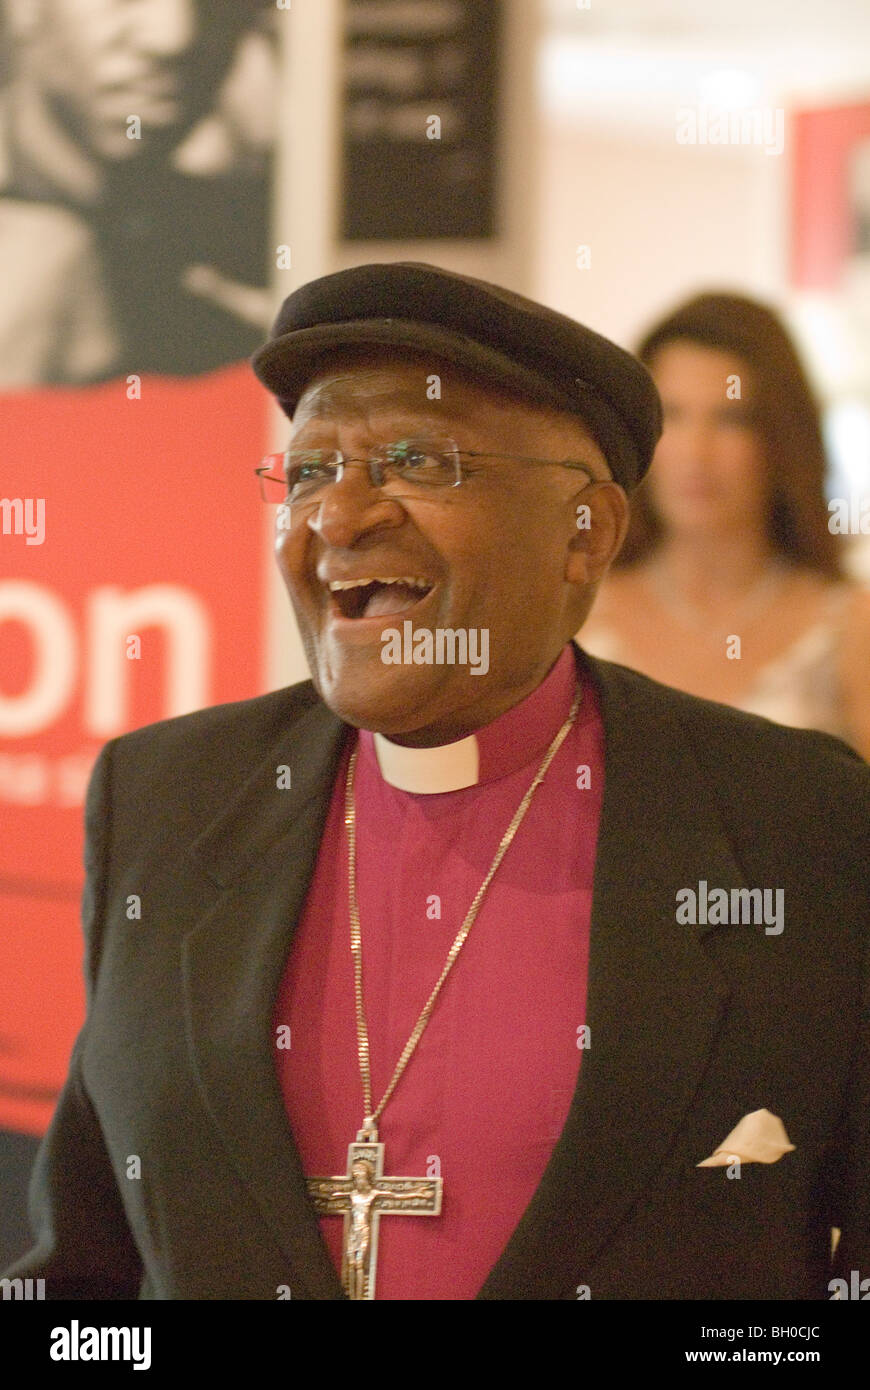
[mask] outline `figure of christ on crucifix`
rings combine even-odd
[[[378,1224],[381,1215],[439,1215],[441,1206],[442,1182],[440,1177],[418,1179],[383,1177],[383,1144],[358,1142],[349,1146],[347,1177],[308,1179],[308,1189],[319,1215],[344,1214],[345,1228],[342,1280],[350,1300],[370,1300],[374,1298]],[[409,1182],[417,1182],[418,1186],[408,1187]]]

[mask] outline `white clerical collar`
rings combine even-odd
[[[383,780],[402,792],[432,794],[457,791],[494,782],[539,762],[569,713],[581,677],[573,643],[568,643],[539,686],[517,704],[461,740],[433,747],[409,747],[392,741],[382,733],[359,729],[359,747],[362,765],[378,771]],[[594,696],[590,694],[588,713],[581,709],[580,724],[594,716]]]
[[[382,733],[360,730],[360,751],[364,761],[377,766],[384,781],[403,792],[430,794],[457,791],[495,781],[539,761],[567,716],[577,688],[578,673],[573,644],[568,643],[540,685],[516,705],[466,737],[450,743],[433,747],[409,747],[392,741]]]
[[[379,769],[385,781],[400,790],[413,793],[441,793],[459,790],[475,785],[479,782],[480,761],[477,735],[473,734],[452,743],[433,747],[409,747],[393,742],[376,731],[373,738]]]

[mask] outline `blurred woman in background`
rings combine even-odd
[[[656,381],[664,405],[664,430],[651,470],[633,497],[630,532],[577,640],[593,654],[631,666],[660,681],[789,725],[819,729],[840,736],[870,761],[870,591],[844,577],[840,538],[828,529],[829,514],[823,488],[826,466],[818,409],[794,348],[777,315],[757,302],[731,294],[703,294],[690,300],[646,334],[638,353]]]

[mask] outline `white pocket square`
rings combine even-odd
[[[737,1160],[743,1163],[753,1162],[774,1163],[786,1153],[796,1148],[789,1140],[781,1119],[765,1108],[746,1114],[711,1155],[695,1166],[702,1167],[725,1166]]]

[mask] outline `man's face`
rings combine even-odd
[[[21,67],[40,90],[57,120],[90,152],[106,160],[119,160],[174,147],[194,121],[213,104],[216,87],[228,68],[246,6],[228,7],[224,0],[207,7],[201,0],[6,0],[21,49]],[[135,116],[141,121],[141,139],[128,137],[129,118]]]
[[[577,605],[601,576],[624,536],[625,493],[611,481],[591,487],[582,472],[486,457],[463,461],[476,470],[459,485],[390,498],[373,487],[365,469],[354,467],[324,489],[316,504],[276,531],[276,558],[292,600],[314,683],[326,703],[346,722],[383,733],[397,741],[421,746],[453,741],[490,722],[538,685],[579,623]],[[415,363],[398,354],[359,356],[342,366],[332,365],[310,381],[294,414],[291,447],[339,449],[350,459],[367,458],[374,446],[410,438],[451,438],[461,449],[584,461],[603,479],[609,476],[605,460],[594,442],[570,416],[551,416],[477,385],[443,364]],[[384,631],[403,631],[408,620],[416,630],[459,629],[488,634],[488,670],[475,675],[470,663],[386,664]],[[398,590],[376,616],[351,616],[354,601],[329,591],[328,581],[369,578],[421,578],[430,588],[423,594]],[[578,530],[576,503],[588,502],[599,525]],[[427,378],[437,371],[441,378],[441,400],[427,400]]]

